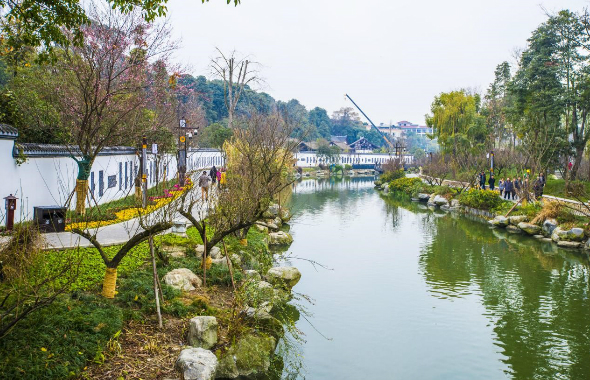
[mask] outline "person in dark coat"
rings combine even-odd
[[[490,176],[488,181],[489,187],[489,189],[493,191],[494,189],[495,183],[495,179],[493,174],[491,175]]]
[[[486,186],[485,187],[486,177],[485,172],[481,172],[480,177],[480,185],[481,189],[485,190]]]
[[[507,178],[505,183],[504,186],[504,199],[510,199],[510,198],[513,193],[514,187],[513,182],[509,179],[511,178]]]
[[[213,166],[210,171],[209,174],[211,178],[213,184],[215,184],[217,180],[217,170],[215,166]]]

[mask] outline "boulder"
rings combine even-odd
[[[460,207],[460,203],[459,200],[455,199],[452,199],[450,205],[451,203],[451,207],[456,208]]]
[[[264,233],[268,233],[269,230],[267,226],[263,225],[257,223],[256,225],[255,223],[255,229],[259,231],[260,232]]]
[[[260,281],[261,279],[261,275],[255,270],[245,270],[244,272],[244,276],[246,280],[250,280],[251,279],[255,281]]]
[[[509,225],[509,221],[506,217],[502,216],[497,216],[492,220],[490,221],[490,225],[491,224],[498,227],[506,227]]]
[[[554,228],[552,233],[551,235],[551,239],[555,242],[557,242],[561,240],[567,236],[567,231],[563,231],[560,227],[555,227],[557,228]]]
[[[227,260],[225,257],[221,257],[223,258],[216,259],[212,259],[212,265],[215,265],[224,267],[228,267]]]
[[[438,206],[448,205],[448,200],[440,195],[436,195],[432,201],[432,203],[433,203]]]
[[[272,217],[275,217],[279,215],[280,208],[278,204],[274,204],[274,203],[270,205],[267,210],[270,215],[272,215]]]
[[[283,223],[281,218],[280,217],[276,217],[275,219],[274,217],[274,224],[278,226],[278,227],[282,226]]]
[[[186,380],[213,380],[216,376],[218,365],[217,357],[211,351],[200,348],[188,348],[182,350],[175,364],[175,368],[181,375],[181,379]]]
[[[579,241],[583,241],[585,236],[584,231],[584,229],[580,228],[572,228],[572,229],[568,231],[568,236],[569,240],[581,242]]]
[[[179,268],[171,271],[166,274],[163,279],[166,284],[177,289],[184,291],[190,291],[195,290],[196,287],[200,287],[202,283],[201,279],[189,269],[185,268]]]
[[[554,229],[551,238],[555,241],[561,241],[559,240],[567,241],[571,241],[580,242],[584,240],[584,230],[581,228],[573,228],[569,230],[563,230],[559,227]]]
[[[213,259],[218,259],[223,257],[221,250],[219,247],[213,246],[215,247],[212,247],[209,253],[210,257]],[[196,256],[199,257],[203,257],[204,245],[197,245],[195,248]]]
[[[284,223],[288,222],[291,218],[292,216],[288,208],[280,208],[279,215],[279,216],[283,223]]]
[[[564,248],[581,248],[583,245],[583,243],[574,241],[561,240],[557,242],[557,244],[558,246]]]
[[[386,186],[383,188],[383,193],[385,194],[389,193],[389,188],[390,187]]]
[[[513,225],[519,225],[519,223],[524,222],[528,219],[527,218],[525,215],[520,215],[516,216],[511,216],[507,219],[509,219],[509,223]]]
[[[547,236],[551,236],[554,230],[558,225],[557,221],[554,219],[546,219],[543,224],[542,229],[544,235]]]
[[[430,194],[420,193],[418,195],[418,200],[421,202],[428,202],[428,201],[430,198]]]
[[[586,250],[590,250],[590,239],[588,239],[584,245],[584,249]]]
[[[217,334],[218,324],[216,318],[212,316],[198,316],[191,319],[189,323],[188,342],[190,346],[199,347],[206,349],[210,349],[217,344]]]
[[[541,230],[541,227],[534,224],[529,223],[525,222],[522,222],[518,223],[518,228],[519,228],[525,232],[530,235],[538,235]]]
[[[186,257],[186,247],[182,246],[176,246],[162,245],[160,248],[163,253],[167,256],[171,257],[176,258]]]
[[[232,345],[220,359],[217,374],[217,378],[232,379],[240,377],[248,379],[265,375],[269,371],[271,360],[271,356],[275,349],[277,340],[274,337],[261,335],[261,336],[251,334],[243,337],[234,345]]]
[[[545,239],[544,235],[538,234],[537,234],[533,236],[535,239]]]
[[[295,267],[273,267],[267,272],[266,277],[269,283],[275,285],[279,285],[285,288],[290,289],[294,287],[299,281],[301,277],[300,271]]]
[[[268,238],[268,244],[271,245],[288,245],[292,243],[293,239],[291,235],[283,231],[279,231],[277,232],[269,233]]]
[[[519,227],[513,225],[510,225],[506,226],[506,231],[513,234],[519,234],[523,232]]]

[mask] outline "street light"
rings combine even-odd
[[[178,166],[179,186],[184,186],[185,181],[186,169],[186,154],[187,150],[186,133],[186,119],[182,118],[179,121],[179,139],[178,158],[177,162]],[[181,148],[183,143],[184,143],[184,149]]]

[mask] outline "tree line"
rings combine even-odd
[[[588,11],[578,12],[563,10],[555,14],[548,14],[547,19],[532,32],[526,46],[519,54],[515,66],[504,61],[496,67],[494,80],[483,95],[464,89],[443,93],[435,97],[426,123],[433,128],[444,155],[457,164],[466,161],[475,162],[474,156],[480,157],[491,151],[507,151],[518,155],[520,162],[514,163],[531,170],[533,174],[550,170],[561,169],[569,180],[580,177],[580,168],[590,137],[590,129],[587,124],[590,107],[590,17]]]

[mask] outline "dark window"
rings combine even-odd
[[[94,173],[95,172],[91,172],[90,180],[91,184],[90,182],[91,189],[91,193],[94,195],[95,188]]]
[[[102,170],[100,171],[99,172],[99,180],[98,178],[99,184],[99,197],[102,197],[104,193],[104,174]]]
[[[128,162],[125,162],[125,189],[127,189],[128,185]]]
[[[119,162],[119,190],[122,190],[123,186],[122,175],[122,162]]]

